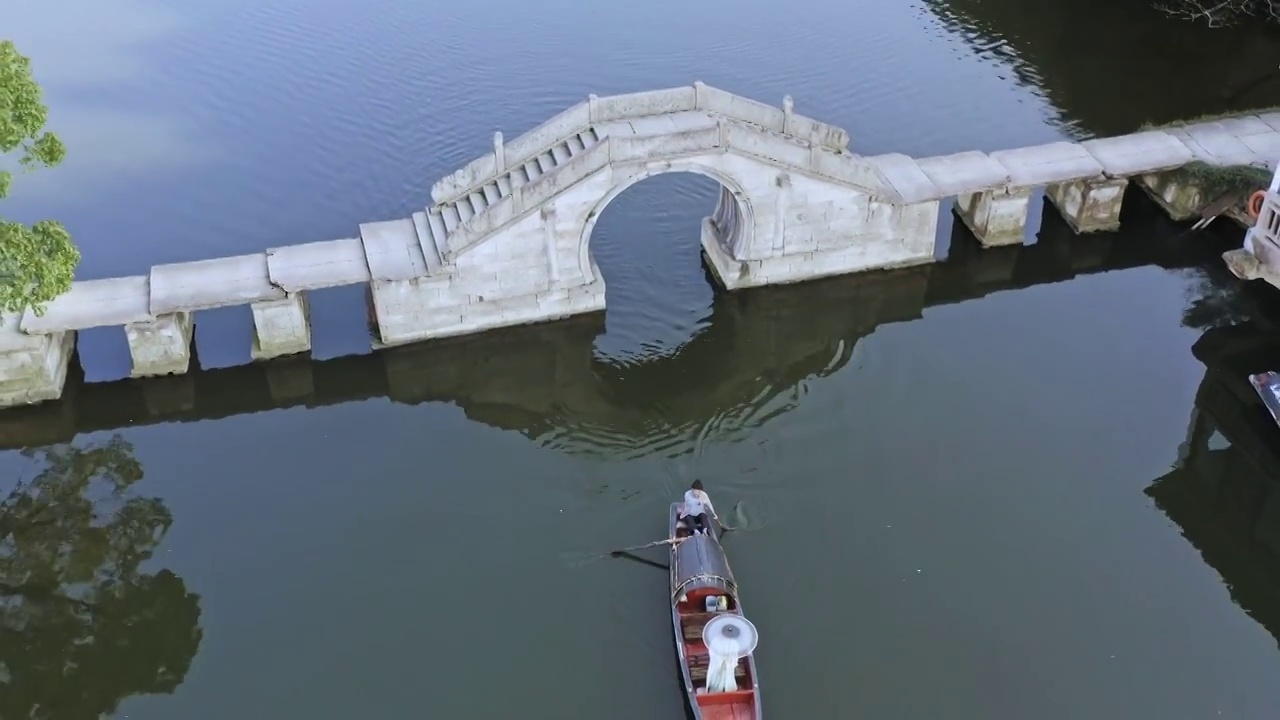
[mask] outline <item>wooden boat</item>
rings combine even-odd
[[[743,615],[734,578],[723,549],[714,533],[694,535],[678,515],[681,503],[673,503],[670,510],[669,537],[675,538],[670,551],[670,580],[673,626],[678,659],[690,711],[695,720],[762,720],[762,711],[756,666],[753,655],[755,629]],[[741,632],[752,637],[743,657],[721,655],[714,658],[705,641],[704,628],[714,620],[713,629],[732,634]],[[713,662],[719,667],[720,661],[734,663],[732,673],[737,690],[708,690],[708,678]],[[712,679],[728,678],[727,667],[725,674]],[[712,641],[719,647],[718,638]]]

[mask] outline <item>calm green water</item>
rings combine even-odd
[[[1051,210],[1027,247],[984,252],[945,218],[938,266],[730,295],[713,287],[698,259],[698,221],[713,208],[716,188],[703,179],[672,175],[640,183],[609,206],[591,246],[609,284],[606,316],[370,355],[359,287],[314,295],[315,360],[249,367],[247,308],[198,315],[199,372],[165,382],[129,383],[127,349],[118,329],[87,331],[65,401],[0,417],[0,490],[0,718],[422,718],[682,718],[661,571],[593,554],[662,537],[667,504],[696,476],[744,529],[724,541],[762,641],[757,655],[770,718],[1271,718],[1280,702],[1280,501],[1275,499],[1275,424],[1261,420],[1239,375],[1280,364],[1269,340],[1275,298],[1225,279],[1214,258],[1232,239],[1183,235],[1134,193],[1121,234],[1074,239]],[[33,58],[72,156],[59,171],[23,178],[9,213],[63,218],[84,246],[83,278],[142,273],[151,265],[352,235],[359,222],[403,216],[427,202],[430,183],[485,150],[494,129],[516,134],[585,96],[704,81],[768,101],[793,93],[800,111],[849,128],[856,151],[924,154],[1010,147],[1134,128],[1142,122],[1280,101],[1277,82],[1252,83],[1249,66],[1185,48],[1230,47],[1265,59],[1276,39],[1247,31],[1208,35],[1123,2],[925,2],[673,3],[601,7],[554,1],[451,7],[395,0],[145,1],[47,0],[6,17],[6,29]],[[1248,316],[1256,319],[1225,341],[1208,328]],[[1230,70],[1233,98],[1209,81]]]

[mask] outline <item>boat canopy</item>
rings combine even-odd
[[[718,542],[709,535],[693,535],[683,540],[675,549],[671,570],[672,574],[672,601],[676,603],[681,596],[695,589],[712,588],[726,592],[736,597],[736,583],[725,554]]]

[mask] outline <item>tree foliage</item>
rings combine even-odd
[[[54,220],[43,220],[29,226],[0,217],[0,311],[21,311],[30,306],[39,312],[48,301],[69,290],[80,255],[66,229]],[[41,89],[32,77],[30,60],[19,53],[12,41],[0,40],[0,158],[16,156],[18,166],[25,170],[58,165],[65,157],[65,147],[57,136],[45,129],[48,115]],[[0,169],[0,199],[7,197],[13,180],[13,172]]]
[[[136,694],[172,692],[183,680],[201,640],[199,597],[187,591],[183,580],[166,569],[151,574],[138,569],[150,557],[173,519],[159,498],[141,497],[129,490],[144,474],[128,442],[117,436],[107,442],[87,447],[56,446],[26,453],[41,462],[44,469],[28,482],[20,483],[0,504],[0,716],[8,720],[93,720],[112,715],[123,698]]]
[[[1280,0],[1159,0],[1156,4],[1157,8],[1173,16],[1205,23],[1211,27],[1222,27],[1234,25],[1249,19],[1256,19],[1275,22],[1280,20]]]

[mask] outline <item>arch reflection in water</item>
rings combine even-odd
[[[606,285],[605,331],[595,339],[596,354],[610,364],[625,366],[637,358],[672,352],[711,322],[711,310],[716,290],[700,259],[699,229],[705,222],[704,217],[715,208],[718,215],[717,199],[726,191],[716,181],[698,174],[673,172],[633,179],[627,190],[597,207],[590,223],[590,257]]]
[[[1222,578],[1234,602],[1280,642],[1280,430],[1247,380],[1250,373],[1280,368],[1280,328],[1252,323],[1207,331],[1193,347],[1193,353],[1207,368],[1197,392],[1187,435],[1172,471],[1154,481],[1146,491]]]
[[[76,446],[62,445],[27,452],[40,467],[32,479],[18,483],[0,504],[0,691],[0,717],[76,720],[109,716],[125,698],[138,694],[172,693],[183,681],[201,641],[199,596],[188,591],[182,579],[167,569],[145,573],[139,566],[151,557],[173,520],[160,499],[142,496],[132,489],[144,474],[130,444],[118,436],[107,441]]]
[[[710,435],[721,438],[761,423],[801,401],[808,379],[830,375],[846,364],[856,343],[879,325],[918,318],[925,307],[979,298],[989,293],[1067,280],[1078,275],[1149,265],[1181,269],[1214,260],[1221,249],[1200,236],[1181,235],[1148,201],[1134,204],[1123,232],[1080,238],[1050,212],[1035,245],[982,250],[959,222],[954,225],[950,255],[945,262],[913,269],[716,295],[710,323],[677,351],[618,369],[593,358],[592,342],[601,329],[601,316],[525,327],[478,337],[431,342],[323,361],[294,359],[205,371],[154,380],[84,384],[75,366],[62,401],[0,413],[0,448],[64,442],[79,433],[158,422],[200,420],[283,407],[314,406],[385,396],[402,403],[445,402],[456,404],[473,420],[519,432],[558,449],[615,454],[686,453]]]

